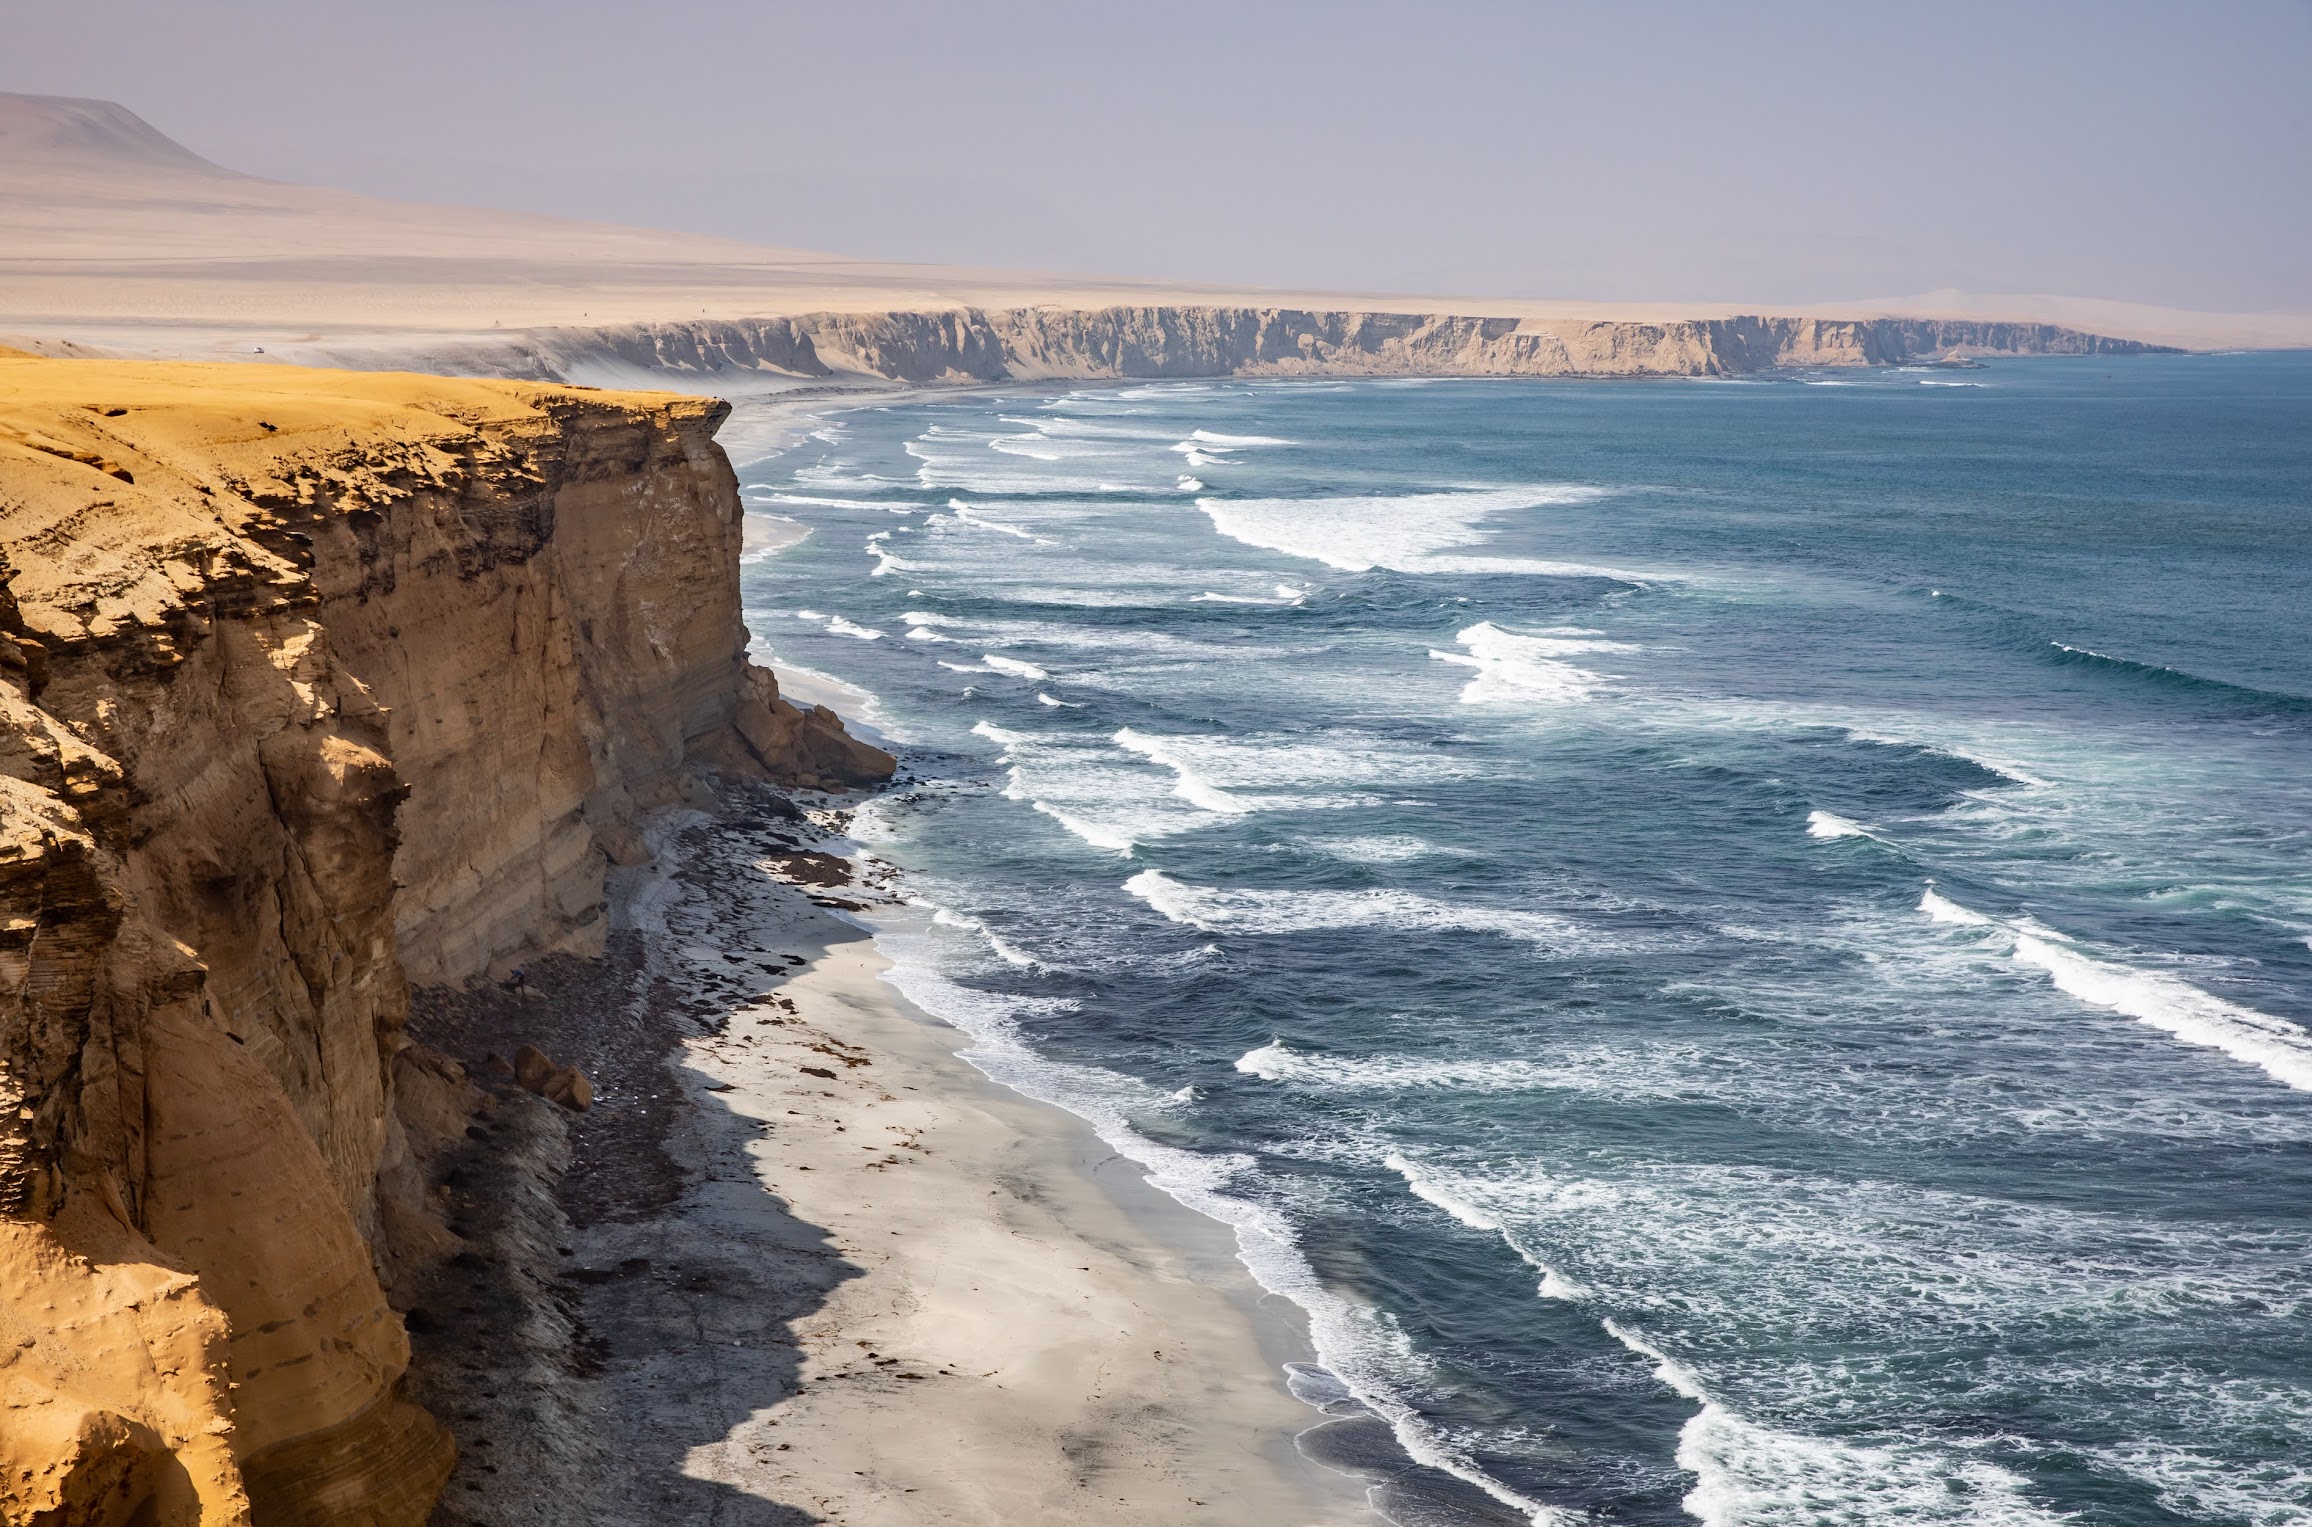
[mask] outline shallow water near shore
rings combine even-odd
[[[1326,1371],[1295,1378],[1311,1399],[1354,1395],[1442,1482],[1400,1495],[1407,1517],[1734,1523],[2308,1523],[2312,1510],[2312,636],[2312,356],[2043,360],[1702,383],[1214,382],[975,394],[829,412],[787,451],[740,467],[748,508],[811,532],[742,572],[758,653],[864,690],[924,781],[861,812],[857,832],[939,916],[885,942],[903,993],[980,1038],[991,1075],[1079,1111],[1177,1198],[1232,1225],[1254,1276],[1304,1307]]]

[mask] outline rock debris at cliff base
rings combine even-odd
[[[1080,1166],[1105,1154],[1077,1120],[1006,1093],[953,1056],[962,1035],[902,1010],[862,929],[819,908],[787,872],[799,856],[823,876],[842,843],[756,812],[728,790],[719,819],[653,826],[652,862],[613,876],[611,957],[554,963],[537,981],[571,1017],[571,1055],[618,1055],[595,1110],[577,1117],[507,1088],[460,1170],[486,1297],[453,1278],[425,1298],[414,1385],[459,1435],[461,1460],[436,1520],[497,1526],[706,1520],[755,1523],[1035,1520],[1131,1523],[1365,1520],[1359,1481],[1302,1461],[1291,1440],[1312,1416],[1279,1387],[1236,1302],[1126,1216],[1110,1193],[1136,1190],[1159,1212],[1169,1202],[1137,1179],[1103,1191]],[[536,1004],[503,985],[420,995],[412,1028],[473,1064],[536,1028]],[[845,889],[877,918],[910,915],[864,863]]]

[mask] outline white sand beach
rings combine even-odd
[[[743,806],[727,821],[694,816],[660,830],[658,863],[626,874],[618,919],[642,952],[633,991],[683,1039],[672,1051],[637,1044],[596,1076],[597,1106],[575,1128],[582,1159],[592,1131],[629,1159],[649,1155],[617,1131],[640,1110],[663,1108],[666,1179],[657,1206],[529,1239],[537,1279],[555,1278],[593,1371],[574,1382],[500,1353],[501,1379],[477,1375],[466,1336],[435,1337],[464,1449],[445,1520],[495,1523],[564,1521],[574,1480],[587,1498],[586,1519],[865,1524],[1075,1522],[1303,1527],[1374,1520],[1360,1480],[1303,1458],[1294,1437],[1328,1418],[1286,1392],[1282,1364],[1312,1359],[1291,1305],[1264,1296],[1235,1259],[1227,1232],[1171,1202],[1073,1116],[1002,1089],[968,1064],[969,1037],[910,1005],[888,982],[867,921],[921,917],[875,884],[794,885],[775,877],[790,842],[844,846],[803,824],[750,822]],[[510,1458],[561,1454],[569,1462],[554,1481],[504,1466]],[[821,881],[847,873],[817,857],[784,862]],[[647,1165],[631,1159],[570,1179],[583,1185]],[[503,1236],[489,1255],[526,1253]]]

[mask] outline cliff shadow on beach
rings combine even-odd
[[[657,865],[620,876],[617,923],[601,959],[555,956],[530,962],[514,980],[418,993],[411,1034],[462,1063],[490,1094],[443,1186],[465,1247],[406,1295],[415,1356],[410,1390],[457,1435],[461,1460],[433,1520],[444,1525],[668,1521],[787,1527],[824,1520],[817,1511],[696,1476],[697,1449],[734,1446],[775,1453],[776,1409],[803,1385],[799,1334],[836,1288],[862,1271],[761,1181],[749,1150],[773,1127],[728,1107],[705,1077],[680,1065],[686,1042],[735,1032],[845,928],[758,867],[768,859],[807,853],[812,831],[765,801],[735,798],[727,815],[669,835]],[[579,1114],[521,1090],[508,1059],[529,1043],[582,1070],[596,1091],[592,1107]]]

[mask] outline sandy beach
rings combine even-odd
[[[419,1392],[439,1392],[462,1452],[440,1519],[490,1523],[666,1519],[743,1523],[1059,1522],[1320,1524],[1370,1521],[1361,1481],[1302,1457],[1294,1437],[1326,1418],[1285,1391],[1282,1364],[1311,1358],[1288,1304],[1262,1300],[1221,1229],[1169,1201],[1077,1119],[996,1086],[960,1056],[970,1038],[919,1011],[884,981],[869,921],[920,916],[875,884],[789,884],[846,879],[843,801],[823,800],[808,824],[737,810],[665,824],[656,865],[624,872],[613,956],[597,967],[557,961],[534,971],[530,996],[470,995],[424,1030],[480,1070],[550,1003],[570,1056],[589,1066],[599,1099],[558,1154],[545,1105],[508,1090],[467,1184],[499,1207],[475,1240],[512,1290],[534,1285],[548,1304],[453,1313],[445,1296],[419,1316]],[[587,1356],[577,1372],[552,1359],[559,1335]],[[560,1463],[552,1483],[513,1460],[548,1456]]]
[[[0,113],[0,1527],[1823,1527],[2312,1527],[2312,1323],[2312,1073],[2312,900],[2303,895],[2312,608],[2312,286],[2305,273],[2299,18],[1781,16],[1494,7],[1484,13],[703,5],[676,15],[518,5],[431,29],[357,7],[24,7]],[[1927,44],[1981,65],[1924,89],[1883,79]]]

